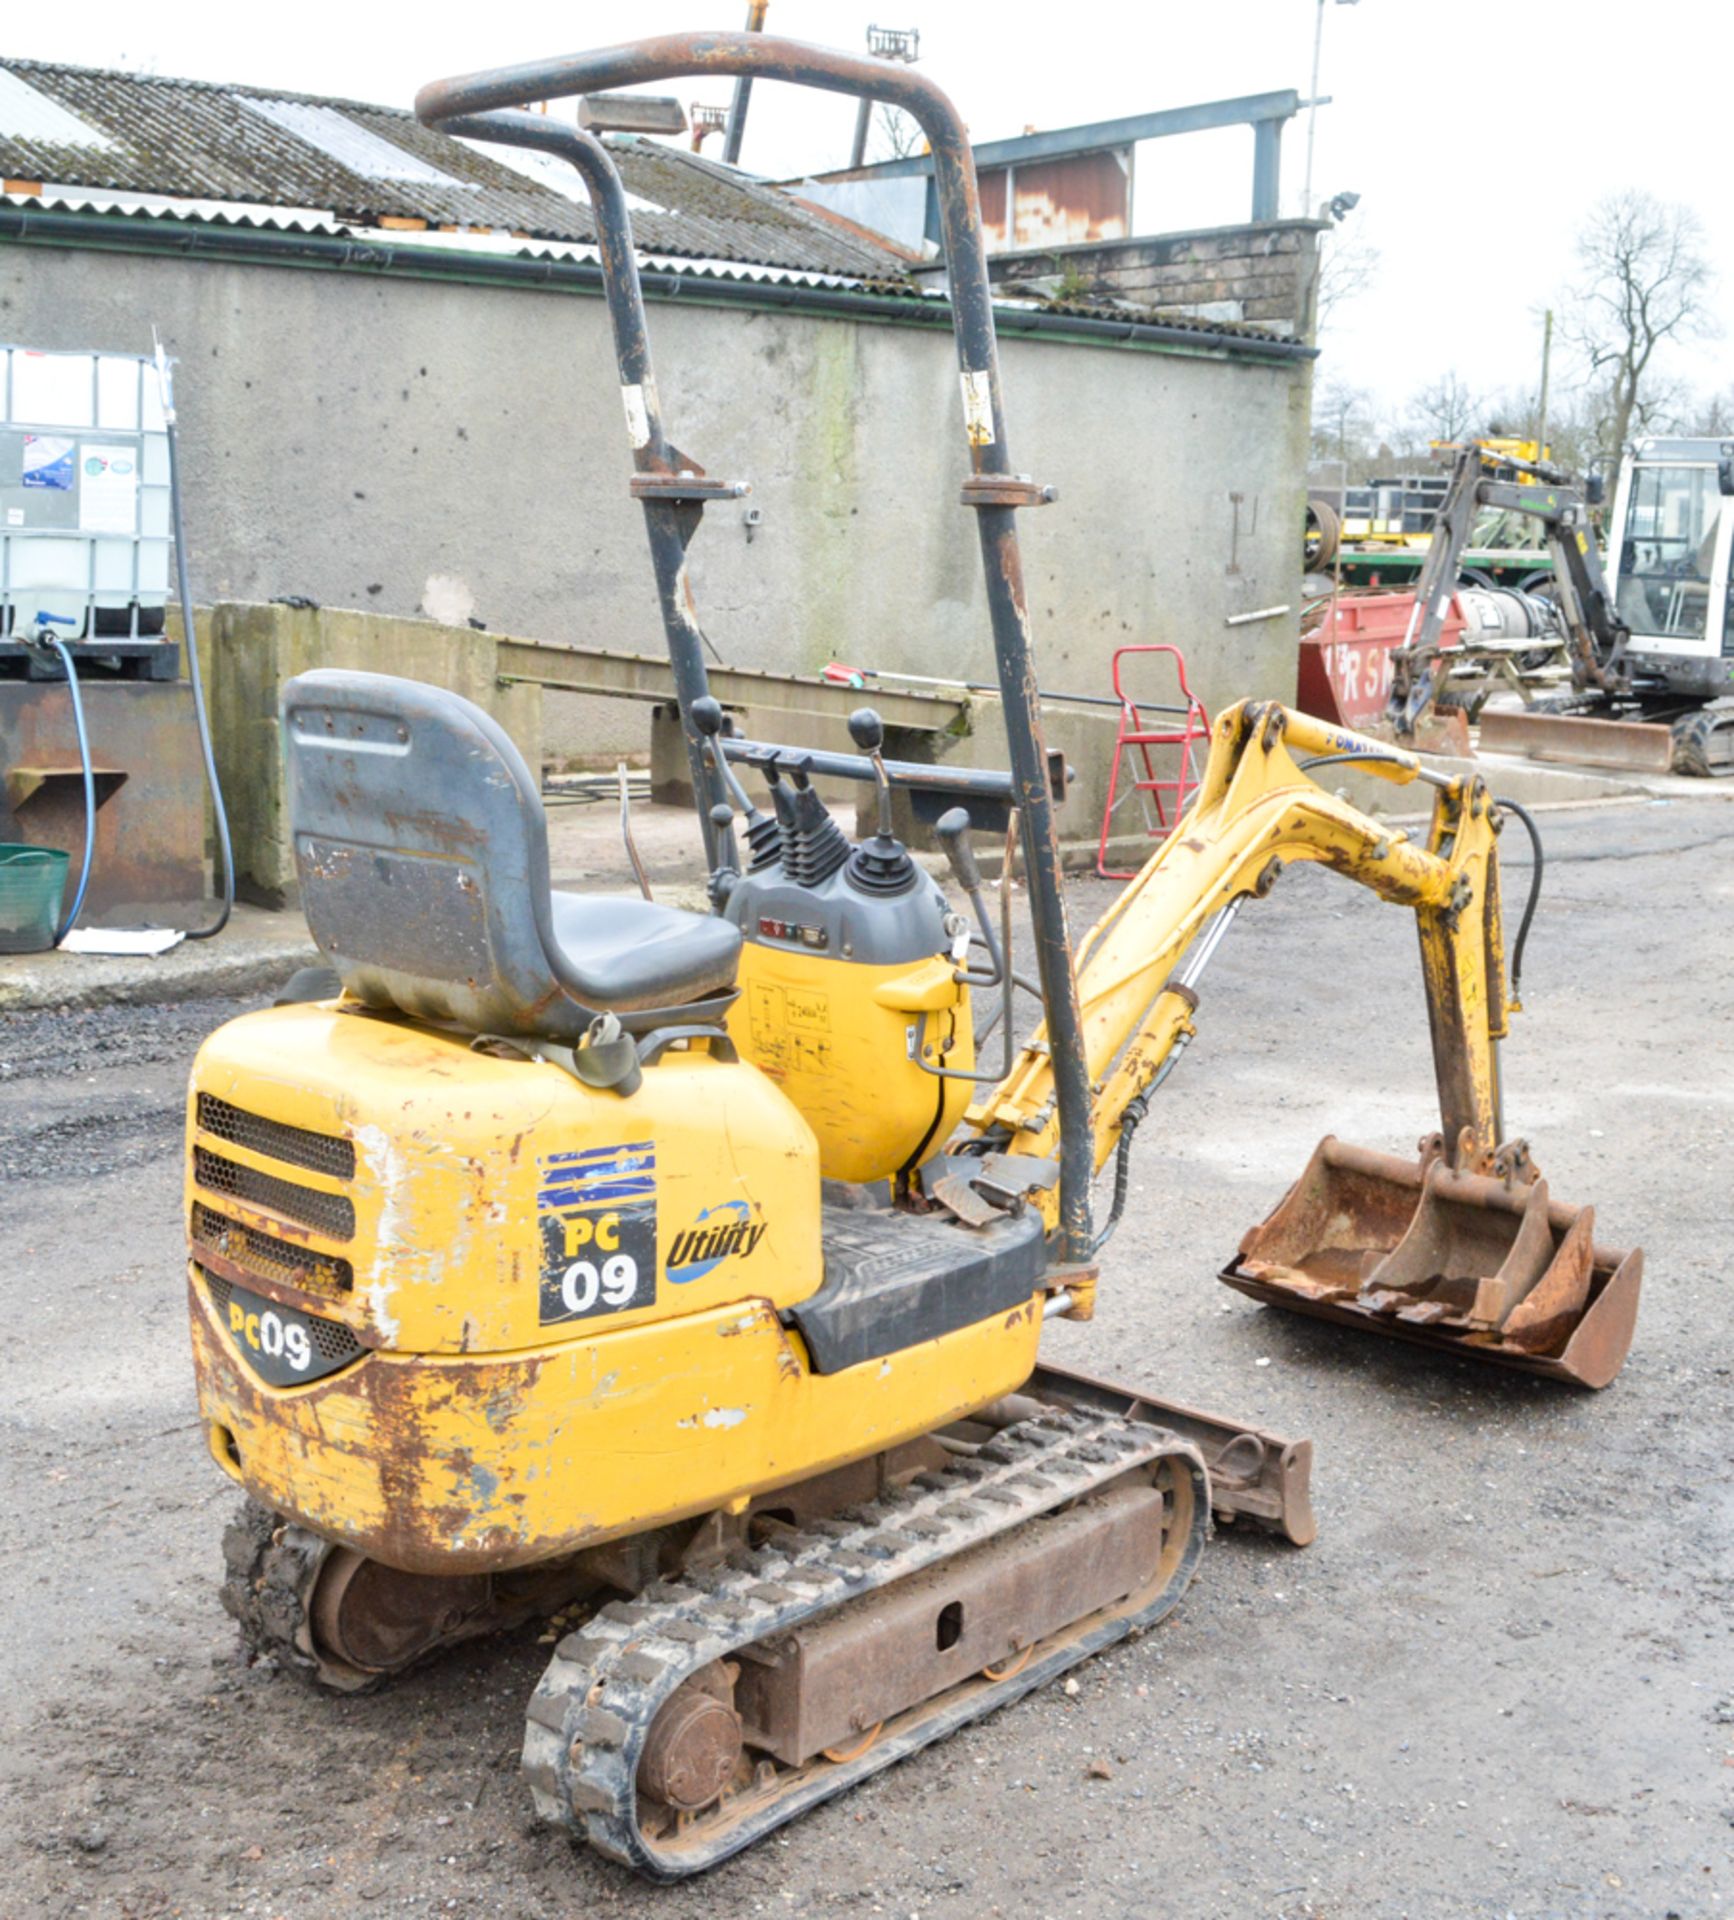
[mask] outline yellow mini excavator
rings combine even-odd
[[[461,135],[556,152],[579,167],[595,208],[637,497],[643,503],[709,865],[711,913],[551,891],[540,793],[500,728],[450,692],[362,672],[311,671],[285,688],[282,723],[302,902],[341,989],[236,1019],[203,1045],[190,1082],[186,1178],[191,1326],[202,1420],[214,1460],[251,1496],[228,1533],[226,1602],[252,1643],[340,1688],[361,1688],[464,1636],[568,1608],[575,1620],[529,1702],[522,1760],[538,1813],[655,1879],[687,1875],[1165,1614],[1190,1579],[1212,1511],[1308,1540],[1307,1447],[1041,1363],[1045,1319],[1089,1320],[1138,1120],[1194,1034],[1202,971],[1239,912],[1296,860],[1320,862],[1417,915],[1443,1125],[1415,1162],[1326,1142],[1276,1213],[1247,1237],[1226,1278],[1260,1299],[1593,1386],[1613,1377],[1632,1333],[1641,1258],[1597,1245],[1591,1212],[1558,1205],[1502,1121],[1497,1052],[1511,1013],[1496,857],[1503,810],[1480,782],[1270,704],[1239,704],[1217,718],[1199,792],[1183,824],[1073,954],[1018,560],[1014,513],[1050,495],[1011,467],[969,144],[950,102],[915,72],[768,38],[727,33],[672,38],[430,86],[417,112]],[[706,501],[732,492],[668,442],[655,396],[624,192],[597,140],[523,104],[700,73],[756,75],[893,100],[927,133],[943,211],[970,470],[962,489],[981,541],[1012,763],[1007,774],[887,762],[876,716],[856,714],[851,753],[738,739],[709,693],[684,557]],[[1013,1055],[1010,918],[985,912],[970,832],[1004,833],[1023,860],[1044,1019]],[[1379,825],[1310,777],[1325,762],[1433,788],[1425,840]],[[936,808],[973,927],[891,832],[899,786]],[[879,830],[852,844],[819,801],[814,775],[875,782]],[[998,1000],[1005,1068],[977,1069],[971,997]],[[1111,1159],[1115,1192],[1098,1226],[1091,1189]]]

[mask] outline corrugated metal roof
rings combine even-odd
[[[109,145],[107,138],[28,83],[22,76],[0,67],[0,137],[94,149]]]
[[[393,142],[369,131],[335,107],[304,101],[280,99],[264,96],[240,96],[240,104],[352,171],[372,180],[453,188],[464,184]]]
[[[372,228],[387,220],[424,220],[432,227],[489,228],[546,240],[593,243],[597,236],[587,202],[550,184],[556,174],[532,175],[420,123],[407,111],[338,99],[8,59],[0,72],[14,76],[15,111],[0,110],[0,176],[103,192],[145,194],[260,208],[328,209],[338,221]],[[647,252],[883,280],[901,274],[909,257],[857,227],[698,155],[625,136],[609,143],[635,203],[635,238]],[[81,124],[104,144],[71,137]]]
[[[52,213],[106,215],[153,223],[172,231],[193,221],[214,227],[343,238],[400,251],[418,249],[484,257],[600,263],[600,247],[592,242],[535,239],[484,232],[403,231],[368,228],[313,209],[263,209],[242,203],[48,186],[41,195],[0,192],[0,206]],[[841,274],[696,255],[663,254],[640,247],[636,254],[643,269],[750,284],[802,285],[841,290],[914,293],[909,283],[868,281],[859,274]]]

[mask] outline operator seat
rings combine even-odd
[[[323,668],[291,679],[282,695],[291,833],[304,911],[314,938],[348,991],[367,1004],[477,1033],[532,1036],[569,1045],[581,1039],[597,1013],[613,1012],[628,1030],[718,1018],[733,996],[741,934],[725,920],[632,899],[552,892],[545,820],[538,788],[512,741],[487,713],[450,691],[403,678]]]

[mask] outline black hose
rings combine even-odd
[[[1510,799],[1500,798],[1495,801],[1496,808],[1512,813],[1520,819],[1527,831],[1532,845],[1533,862],[1527,898],[1512,951],[1511,966],[1511,996],[1514,1001],[1521,999],[1521,974],[1526,943],[1539,900],[1545,865],[1542,839],[1535,819],[1526,807]]]
[[[1341,752],[1312,757],[1299,763],[1301,771],[1309,771],[1324,765],[1373,762],[1407,767],[1413,765],[1410,758],[1398,752]]]
[[[96,829],[96,800],[92,756],[73,656],[67,645],[43,626],[40,637],[58,655],[67,679],[77,742],[80,754],[85,812],[85,836],[79,880],[70,906],[52,937],[52,946],[57,949],[75,924],[84,904],[91,870]]]
[[[1118,1227],[1128,1198],[1131,1147],[1138,1127],[1147,1112],[1150,1093],[1154,1091],[1153,1086],[1143,1094],[1130,1099],[1123,1111],[1115,1158],[1114,1187],[1108,1218],[1095,1237],[1091,1250],[1094,1255],[1103,1249]]]
[[[1114,1189],[1108,1219],[1094,1239],[1091,1249],[1092,1255],[1101,1251],[1118,1227],[1128,1197],[1131,1147],[1135,1133],[1147,1114],[1150,1102],[1177,1066],[1191,1037],[1190,1029],[1181,1029],[1146,1088],[1130,1099],[1122,1111],[1120,1132],[1116,1152]]]
[[[210,926],[186,931],[187,940],[213,938],[227,926],[234,902],[235,878],[229,823],[217,771],[201,673],[187,563],[183,508],[178,459],[178,438],[168,362],[158,341],[156,355],[168,445],[171,505],[178,591],[186,656],[205,775],[212,802],[223,881],[218,916]]]
[[[1539,900],[1545,862],[1542,841],[1538,826],[1528,809],[1518,802],[1496,797],[1493,802],[1497,809],[1510,812],[1522,821],[1531,840],[1534,857],[1528,894],[1512,953],[1511,964],[1511,991],[1513,999],[1521,999],[1521,971],[1527,940]],[[1303,771],[1330,764],[1374,760],[1394,764],[1409,764],[1394,754],[1339,753],[1314,757],[1299,763]]]

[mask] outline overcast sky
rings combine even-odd
[[[1377,279],[1329,331],[1326,366],[1396,408],[1406,395],[1452,367],[1477,390],[1532,387],[1539,371],[1541,313],[1570,279],[1572,234],[1598,195],[1632,185],[1696,208],[1717,273],[1716,309],[1734,314],[1734,196],[1728,184],[1734,5],[1711,0],[1327,0],[1314,173],[1314,200],[1348,189],[1362,196],[1348,226],[1381,254]],[[1309,88],[1316,0],[1046,0],[972,4],[967,0],[771,0],[768,28],[795,37],[859,49],[868,23],[921,29],[922,67],[955,97],[978,140],[1277,88]],[[289,8],[80,0],[80,4],[6,10],[0,53],[406,104],[426,79],[663,31],[741,24],[743,0],[566,1],[406,8],[300,0]],[[1140,148],[1136,220],[1142,232],[1246,218],[1250,203],[1251,131],[1239,128]],[[843,99],[765,85],[757,90],[742,162],[772,175],[846,164],[854,107]],[[1679,354],[1673,368],[1705,392],[1734,387],[1734,326],[1719,339]],[[1304,113],[1284,137],[1284,212],[1299,212],[1306,150]],[[728,82],[681,85],[681,97],[727,103]]]

